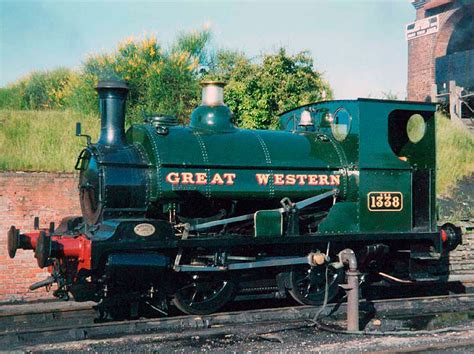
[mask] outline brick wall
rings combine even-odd
[[[80,215],[80,207],[77,192],[77,176],[73,174],[61,173],[19,172],[0,172],[0,302],[9,301],[35,299],[41,297],[51,298],[52,294],[48,294],[42,289],[31,292],[27,289],[32,283],[46,278],[48,274],[44,271],[38,268],[36,260],[31,250],[18,250],[15,259],[9,259],[7,248],[7,232],[11,225],[15,225],[22,232],[33,229],[33,216],[40,216],[40,227],[49,227],[49,222],[54,221],[57,226],[63,217],[71,215]]]
[[[416,38],[408,41],[408,71],[407,94],[409,100],[420,101],[431,101],[431,88],[435,81],[435,66],[436,58],[446,55],[447,46],[457,23],[461,20],[465,13],[463,9],[457,1],[452,7],[442,8],[439,13],[435,13],[439,15],[439,32]],[[431,13],[426,14],[424,8],[422,7],[416,10],[416,21],[432,15]],[[429,0],[424,4],[429,4]]]
[[[414,101],[427,101],[431,93],[431,86],[434,82],[435,62],[432,56],[433,50],[435,43],[435,34],[430,35],[414,39],[408,42],[408,54],[409,58],[408,71],[408,83],[407,87],[408,99]]]

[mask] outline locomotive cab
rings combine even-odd
[[[296,134],[301,133],[301,119],[308,111],[311,115],[316,132],[336,142],[348,162],[346,172],[352,184],[347,199],[335,205],[328,217],[321,225],[320,232],[355,232],[359,233],[390,232],[436,231],[435,198],[435,180],[436,166],[434,104],[426,103],[364,99],[349,101],[338,101],[322,102],[305,106],[282,114],[280,118],[281,128]],[[345,221],[343,225],[339,222],[342,217]]]

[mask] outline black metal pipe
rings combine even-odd
[[[118,146],[126,144],[125,133],[125,109],[126,99],[129,89],[125,82],[121,81],[109,80],[107,81],[99,81],[96,90],[98,91],[99,99],[99,106],[101,117],[101,133],[98,142],[98,144],[109,146]]]

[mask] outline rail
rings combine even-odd
[[[0,333],[0,349],[14,350],[42,343],[58,343],[90,339],[113,338],[125,336],[158,333],[182,332],[186,330],[222,328],[254,323],[289,323],[296,321],[310,321],[318,311],[319,307],[301,306],[290,307],[219,313],[205,316],[184,316],[117,322],[64,325],[60,327],[50,327],[24,330],[16,328]],[[376,313],[378,318],[392,316],[431,314],[456,311],[472,311],[474,307],[474,294],[453,295],[368,301],[360,301],[360,310],[365,313]],[[344,318],[348,307],[344,304],[327,304],[324,315],[337,319]]]

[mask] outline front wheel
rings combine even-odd
[[[339,284],[343,283],[344,271],[342,267],[337,269],[329,265],[323,265],[314,267],[307,266],[299,267],[294,267],[288,274],[288,292],[294,300],[301,304],[305,305],[318,306],[323,304],[327,287],[327,296],[328,302],[332,300],[338,295],[339,289]],[[326,286],[326,279],[328,285]]]

